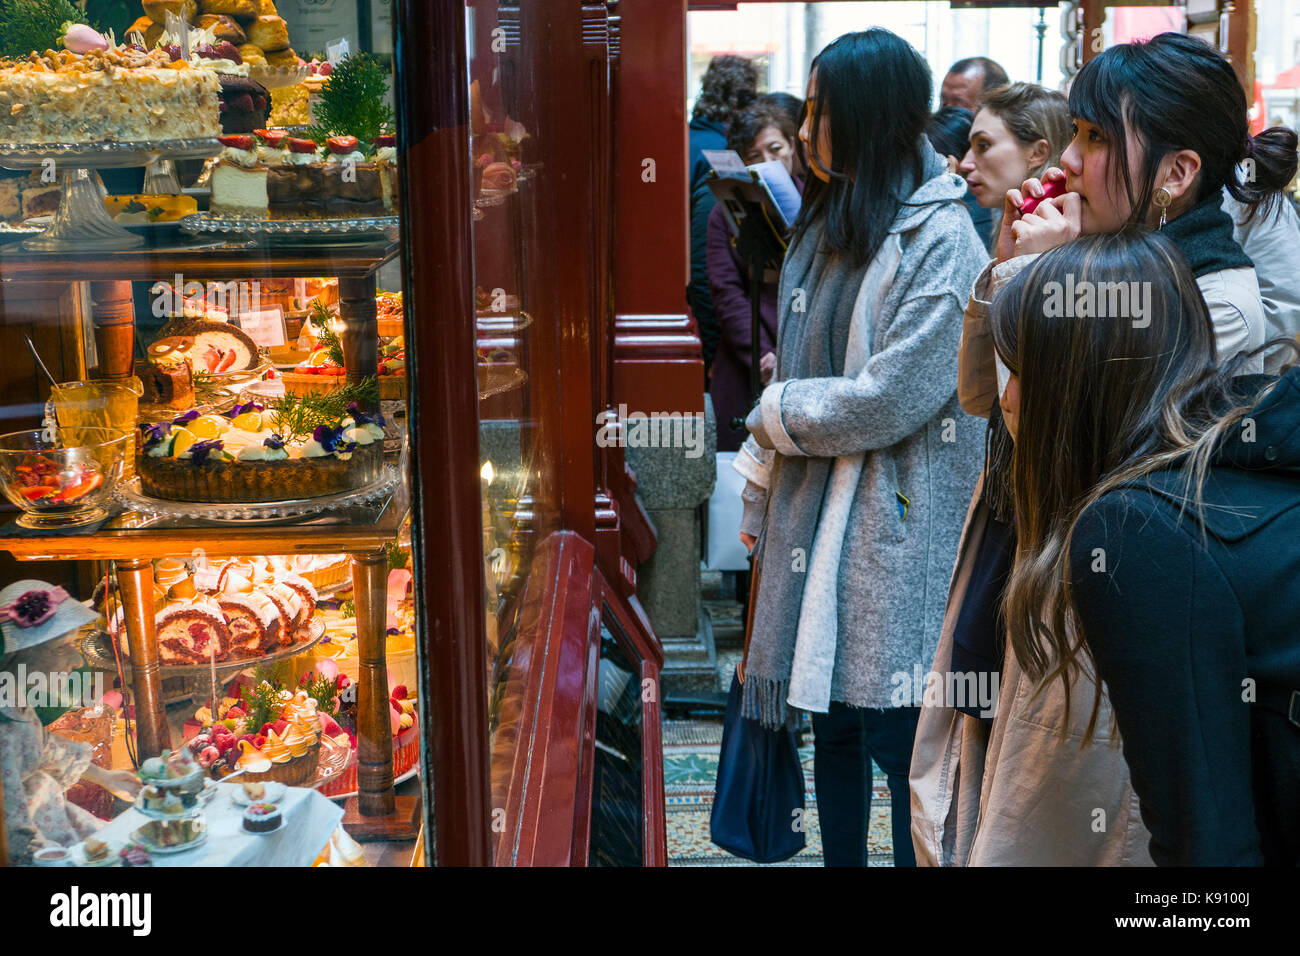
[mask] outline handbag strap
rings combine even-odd
[[[754,617],[761,576],[762,560],[765,532],[765,527],[760,532],[759,537],[756,542],[751,561],[751,577],[744,635],[742,657],[738,667],[738,671],[742,684],[745,678],[748,655],[753,634]]]

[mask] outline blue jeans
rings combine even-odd
[[[920,709],[915,707],[883,709],[855,708],[833,701],[828,714],[813,714],[815,787],[825,866],[866,866],[873,758],[887,776],[891,795],[892,832],[895,866],[916,866],[910,831],[910,802],[908,771]]]

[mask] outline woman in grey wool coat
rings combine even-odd
[[[957,359],[965,297],[986,256],[960,198],[966,189],[924,138],[932,82],[925,60],[902,39],[879,28],[842,36],[820,53],[812,65],[801,137],[808,150],[811,172],[801,214],[780,276],[777,373],[747,422],[751,434],[735,463],[747,480],[742,537],[761,562],[744,683],[745,714],[779,727],[796,707],[813,713],[818,811],[827,865],[865,865],[873,757],[890,778],[896,865],[911,865],[907,774],[926,666],[933,660],[963,517],[983,459],[983,423],[962,413],[956,397]]]

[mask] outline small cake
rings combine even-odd
[[[260,15],[250,23],[246,31],[248,41],[260,47],[266,52],[271,53],[288,49],[290,45],[286,21],[279,16],[269,15]]]
[[[242,788],[244,793],[249,800],[254,802],[261,801],[265,795],[265,785],[258,782],[242,782]]]
[[[142,788],[140,800],[142,807],[147,810],[154,811],[162,811],[166,795],[163,790],[153,785],[148,785]],[[143,765],[141,770],[143,774]]]
[[[206,14],[210,13],[225,14],[244,20],[250,19],[258,15],[259,5],[257,0],[202,0],[202,12]]]
[[[197,596],[193,578],[184,562],[171,558],[163,558],[155,562],[154,573],[155,581],[161,586],[167,589],[167,599],[174,601],[190,599]]]
[[[268,214],[268,169],[260,163],[254,137],[250,135],[232,135],[219,138],[223,148],[211,177],[211,194],[210,209],[213,215],[244,219],[266,219]]]
[[[198,5],[197,0],[143,0],[143,8],[146,15],[156,22],[165,23],[167,13],[185,17],[186,21],[192,23],[198,15]]]
[[[128,27],[126,36],[129,42],[131,33],[138,33],[143,41],[143,45],[148,49],[152,49],[160,40],[164,31],[164,24],[156,22],[148,16],[141,16]]]
[[[278,606],[265,595],[256,592],[245,595],[223,593],[217,597],[217,602],[227,619],[230,628],[229,657],[234,658],[252,658],[261,656],[268,650],[279,644],[282,631],[282,619]]]
[[[109,853],[109,848],[108,844],[93,837],[89,837],[84,841],[83,850],[86,860],[92,862],[97,862],[106,859]]]
[[[245,809],[243,816],[243,826],[247,831],[257,833],[274,831],[280,826],[282,818],[281,812],[275,804],[262,802],[264,803],[253,803]]]
[[[226,14],[204,13],[197,19],[197,27],[201,30],[211,31],[218,40],[230,42],[237,48],[247,43],[247,37],[245,32],[238,22],[231,16]]]
[[[266,88],[256,81],[245,76],[221,75],[220,79],[222,90],[220,108],[222,134],[246,134],[267,124],[270,114],[270,95]],[[229,54],[239,57],[239,53],[232,48]]]
[[[265,54],[268,66],[275,67],[293,67],[298,65],[298,55],[290,48],[272,51],[268,50]]]
[[[397,160],[396,135],[383,135],[375,138],[372,144],[375,150],[375,163],[378,169],[384,206],[387,214],[397,214],[400,201],[400,185]]]
[[[194,197],[183,195],[134,194],[107,196],[104,201],[108,213],[119,225],[145,225],[177,221],[198,211],[197,201]]]
[[[141,403],[149,405],[160,405],[177,411],[194,406],[193,369],[187,361],[179,360],[171,362],[145,362],[137,364],[135,371],[142,385]]]
[[[267,187],[268,213],[271,219],[322,219],[327,215],[324,191],[324,166],[319,162],[316,143],[312,140],[292,137],[286,140],[288,155],[285,162],[267,167]]]

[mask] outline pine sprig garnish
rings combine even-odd
[[[330,136],[349,135],[357,137],[364,150],[369,150],[373,141],[386,127],[393,128],[393,111],[386,102],[390,71],[381,59],[373,54],[355,53],[342,60],[330,73],[328,82],[320,92],[318,102],[313,107],[314,124],[308,129],[307,136],[323,146]]]
[[[26,57],[32,52],[42,53],[48,49],[59,50],[63,47],[59,40],[64,22],[90,23],[85,13],[68,0],[0,0],[0,56],[17,59]]]
[[[269,408],[271,428],[287,440],[302,439],[311,436],[318,426],[336,427],[347,412],[348,405],[354,401],[361,408],[372,407],[377,400],[379,392],[377,379],[371,376],[358,383],[347,383],[333,391],[312,392],[306,395],[287,395],[272,402]]]
[[[327,358],[336,365],[344,366],[344,358],[340,339],[337,334],[329,325],[333,319],[333,314],[318,296],[313,299],[310,305],[309,323],[318,331],[317,339],[318,347],[327,349]]]
[[[259,682],[250,690],[245,687],[241,700],[241,705],[245,711],[244,724],[245,732],[257,734],[262,726],[268,723],[273,723],[278,719],[283,707],[279,694],[279,689],[273,683]]]

